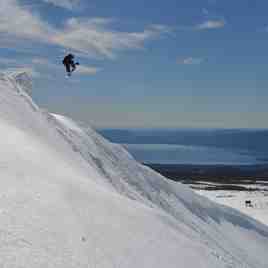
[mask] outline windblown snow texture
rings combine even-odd
[[[18,74],[0,75],[0,241],[0,267],[26,267],[30,268],[43,267],[77,268],[96,267],[156,267],[219,268],[223,267],[264,268],[268,267],[268,227],[232,209],[218,205],[196,194],[181,184],[168,181],[158,174],[136,162],[122,147],[110,143],[91,129],[60,115],[52,115],[40,110],[27,93],[27,80]]]

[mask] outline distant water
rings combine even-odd
[[[99,130],[104,136],[113,142],[122,144],[138,161],[146,163],[169,164],[207,164],[211,165],[215,164],[234,165],[268,164],[268,130],[225,130],[201,129],[151,130],[109,129]]]
[[[177,145],[152,145],[142,144],[136,145],[130,144],[132,145],[124,145],[125,148],[139,161],[146,163],[169,164],[209,164],[213,165],[219,164],[232,165],[245,165],[256,164],[258,163],[257,159],[253,156],[242,154],[236,153],[229,150],[220,149],[216,148],[204,147],[193,146]]]

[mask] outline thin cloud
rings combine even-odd
[[[204,8],[202,8],[201,12],[202,10],[202,12],[205,16],[209,15],[209,13],[208,9]]]
[[[15,59],[8,58],[0,57],[0,65],[8,65],[17,63],[17,60]]]
[[[97,55],[101,55],[110,58],[115,58],[115,52],[121,50],[140,49],[144,47],[145,41],[159,38],[163,34],[168,32],[168,28],[164,26],[154,25],[148,27],[141,32],[125,32],[113,30],[112,27],[113,20],[100,18],[88,19],[81,19],[73,18],[68,20],[63,31],[54,36],[54,42],[64,47],[76,50],[88,56]]]
[[[60,7],[71,10],[75,9],[79,6],[80,2],[80,0],[41,0],[47,3],[51,4],[55,6]]]
[[[216,29],[223,28],[226,24],[227,23],[223,20],[210,20],[206,21],[202,23],[195,26],[195,29],[199,30],[203,30]]]
[[[38,57],[38,58],[36,57],[32,59],[32,63],[34,64],[47,66],[45,65],[50,65],[53,63],[48,62],[50,61],[44,58]]]
[[[203,61],[204,63],[204,59],[202,58],[197,58],[190,57],[186,58],[182,58],[177,60],[177,64],[188,65],[198,65],[202,63]]]
[[[93,67],[89,67],[81,65],[79,65],[75,71],[77,73],[83,75],[94,75],[98,73],[98,72],[102,70],[101,68]]]
[[[54,29],[45,22],[41,20],[38,16],[33,14],[27,9],[22,7],[18,4],[17,0],[6,0],[0,2],[0,34],[4,36],[6,39],[14,37],[25,39],[30,39],[39,40],[44,42],[49,40],[49,36],[54,33]]]
[[[143,31],[137,32],[118,31],[113,29],[113,20],[100,18],[88,19],[74,18],[67,20],[63,29],[57,28],[44,21],[37,15],[28,10],[24,7],[20,6],[17,0],[0,1],[0,33],[1,41],[6,39],[6,43],[11,42],[16,47],[17,41],[22,43],[25,41],[39,42],[51,45],[55,45],[73,50],[85,56],[98,56],[114,58],[119,51],[138,49],[144,48],[145,42],[160,38],[163,35],[169,32],[169,28],[163,25],[154,25],[146,27]],[[62,3],[64,2],[52,0],[53,2]],[[27,25],[27,27],[21,27],[21,25]],[[13,20],[9,18],[17,18]]]

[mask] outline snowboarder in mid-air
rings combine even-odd
[[[75,64],[74,59],[74,55],[70,54],[66,55],[68,56],[65,56],[62,62],[64,65],[66,69],[67,75],[70,76],[71,76],[72,72],[75,70],[77,65],[79,65],[79,64],[77,61]]]

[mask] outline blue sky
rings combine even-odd
[[[53,112],[65,114],[98,127],[185,127],[268,128],[268,60],[267,56],[268,38],[267,1],[255,1],[183,0],[179,1],[141,0],[132,1],[82,0],[6,0],[0,2],[0,62],[3,69],[25,69],[32,73],[34,81],[34,98],[40,106]],[[66,52],[74,53],[81,65],[71,79],[66,78],[61,61]]]

